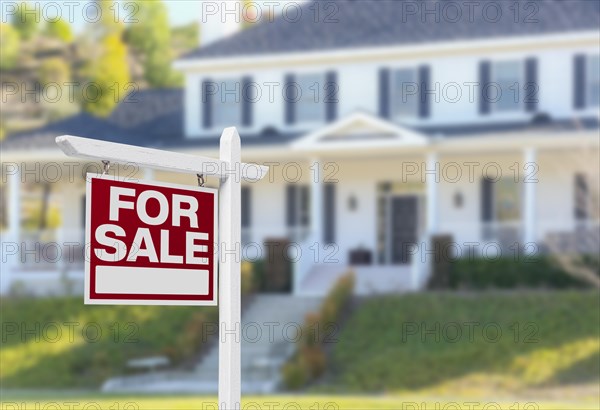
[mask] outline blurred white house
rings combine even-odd
[[[431,237],[449,235],[452,247],[441,251],[449,257],[512,257],[541,252],[598,253],[599,235],[598,193],[600,72],[600,3],[585,1],[482,2],[468,6],[461,2],[367,1],[327,1],[302,3],[273,19],[212,42],[180,58],[174,66],[186,75],[183,90],[146,90],[127,97],[107,120],[81,114],[36,130],[8,136],[2,143],[2,207],[6,228],[2,233],[2,293],[21,287],[37,293],[60,292],[66,284],[82,289],[85,172],[100,172],[99,164],[77,163],[63,155],[54,143],[55,136],[67,134],[216,157],[222,128],[236,125],[242,138],[243,161],[271,165],[269,179],[243,186],[243,257],[253,260],[267,257],[264,241],[279,241],[294,265],[293,293],[322,295],[336,278],[353,265],[357,275],[359,293],[423,289],[434,254]],[[120,176],[195,184],[195,178],[121,165],[110,168]]]

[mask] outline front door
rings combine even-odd
[[[396,264],[408,264],[410,261],[410,256],[411,244],[417,243],[418,215],[418,196],[399,196],[391,198],[391,226],[390,239],[391,263]]]

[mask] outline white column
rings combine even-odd
[[[425,177],[426,193],[426,231],[424,237],[418,239],[418,252],[413,257],[411,269],[411,286],[414,291],[418,291],[424,281],[423,277],[430,275],[428,270],[431,263],[431,255],[426,254],[425,251],[432,248],[431,238],[438,231],[438,191],[439,177],[438,154],[432,151],[427,154],[425,168],[421,175]]]
[[[438,162],[439,160],[437,152],[430,152],[427,154],[426,169],[426,188],[427,196],[426,200],[427,208],[426,222],[427,220],[426,232],[428,238],[437,232],[438,228],[438,213],[437,209],[438,197],[438,186],[439,182],[437,181],[438,169]]]
[[[81,199],[84,193],[78,181],[66,179],[62,179],[51,187],[59,191],[54,193],[60,198],[61,206],[61,224],[57,231],[57,240],[62,248],[62,255],[60,260],[56,266],[57,270],[62,273],[72,270],[72,266],[69,266],[75,257],[74,251],[85,244],[80,243],[84,240],[81,223],[86,211],[85,207],[81,208]],[[80,271],[79,274],[83,275],[83,271]]]
[[[319,247],[322,247],[323,243],[323,234],[322,230],[323,226],[323,186],[322,182],[324,178],[322,164],[318,159],[312,159],[310,163],[311,193],[311,213],[310,217],[311,225],[311,242],[317,241]]]
[[[240,138],[236,129],[232,127],[224,129],[220,142],[220,160],[227,162],[227,171],[237,171],[221,178],[219,190],[219,318],[220,325],[219,362],[219,390],[218,394],[219,406],[221,410],[239,409],[241,405],[241,279],[240,271],[241,263],[241,150]]]
[[[21,227],[20,223],[21,217],[20,188],[21,182],[20,171],[18,165],[13,163],[14,169],[8,178],[9,214],[9,228],[7,234],[2,235],[2,251],[3,255],[2,266],[2,271],[0,274],[0,294],[6,294],[11,288],[13,270],[17,268],[19,261],[19,254],[21,234]]]
[[[526,174],[524,177],[524,236],[523,234],[524,245],[530,243],[536,242],[536,201],[537,177],[534,175],[530,175]],[[525,149],[524,154],[524,170],[535,173],[538,167],[527,166],[528,163],[535,163],[537,160],[537,152],[535,148],[530,147]]]

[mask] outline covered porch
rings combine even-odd
[[[425,288],[433,260],[441,258],[518,258],[553,253],[595,254],[600,246],[599,197],[598,191],[599,155],[597,135],[592,131],[531,131],[485,135],[430,138],[363,114],[357,114],[297,141],[293,147],[310,158],[306,168],[330,170],[324,177],[307,180],[310,194],[310,236],[301,242],[303,254],[315,255],[315,247],[336,257],[328,260],[305,258],[295,264],[294,291],[300,294],[323,294],[339,276],[350,270],[356,273],[358,294],[413,291]],[[450,241],[446,249],[436,249],[431,239],[441,237]]]
[[[2,205],[5,217],[2,233],[2,271],[0,289],[2,294],[48,295],[79,294],[83,293],[84,264],[88,250],[85,240],[86,173],[101,173],[102,165],[97,163],[78,162],[58,157],[59,153],[52,152],[42,158],[36,159],[14,157],[15,161],[4,161],[2,168]],[[115,165],[110,172],[129,178],[135,178],[144,174],[130,165]]]
[[[286,255],[293,264],[293,291],[298,294],[325,294],[338,276],[352,269],[356,274],[360,294],[421,290],[426,285],[432,261],[440,257],[517,257],[548,252],[596,253],[600,242],[598,202],[599,146],[596,130],[531,130],[471,135],[427,136],[363,113],[357,113],[301,138],[289,146],[270,148],[248,144],[242,161],[270,165],[273,172],[263,181],[245,184],[242,189],[242,257],[251,261],[268,256],[265,241],[284,239],[289,243]],[[4,224],[2,234],[2,294],[28,283],[27,291],[51,293],[78,292],[83,288],[85,189],[85,174],[102,172],[100,163],[70,162],[56,149],[33,158],[27,154],[9,156],[2,169]],[[132,164],[113,165],[110,172],[125,178],[154,180],[189,185],[198,183],[193,177],[138,168]],[[432,237],[448,237],[452,247],[442,250],[432,248]],[[184,151],[215,157],[217,148],[187,149]],[[215,186],[219,181],[209,179],[206,185]]]

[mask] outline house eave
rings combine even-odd
[[[520,36],[506,36],[487,39],[451,41],[393,46],[364,47],[303,52],[275,53],[260,55],[255,55],[223,57],[202,57],[176,60],[173,65],[175,69],[185,72],[207,72],[217,70],[235,70],[253,68],[271,68],[275,66],[290,66],[339,63],[344,63],[379,60],[389,60],[409,58],[429,58],[445,56],[468,55],[487,55],[491,53],[527,51],[533,49],[538,50],[546,48],[583,47],[600,47],[600,30],[585,30],[584,31]]]

